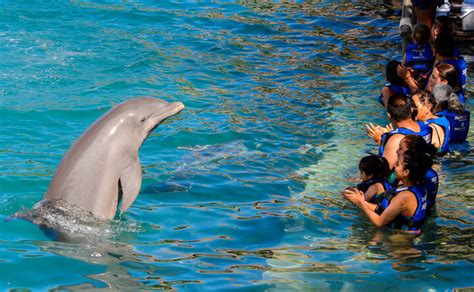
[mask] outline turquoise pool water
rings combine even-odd
[[[473,230],[474,158],[471,146],[465,145],[439,163],[441,193],[435,216],[426,223],[424,234],[413,240],[373,228],[362,214],[338,195],[345,186],[355,184],[357,160],[375,148],[364,133],[363,122],[385,123],[385,115],[375,99],[384,83],[383,68],[389,58],[400,57],[397,30],[398,14],[382,5],[382,1],[325,1],[258,2],[184,1],[167,2],[149,1],[3,1],[0,13],[0,166],[0,290],[23,288],[32,290],[109,288],[126,290],[147,289],[206,290],[366,290],[442,290],[474,286]],[[160,126],[141,148],[140,155],[144,174],[141,194],[126,214],[106,226],[76,227],[89,235],[90,243],[62,243],[49,240],[36,226],[21,220],[5,220],[20,209],[32,207],[44,194],[54,172],[68,148],[91,123],[113,105],[136,96],[153,96],[172,101],[182,101],[187,107],[179,116]],[[468,139],[473,144],[472,130]]]

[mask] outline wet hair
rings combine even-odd
[[[428,42],[429,42],[431,36],[431,32],[429,27],[425,24],[421,23],[417,24],[416,24],[413,29],[413,37],[414,41],[418,44],[424,44]]]
[[[386,79],[393,85],[403,85],[404,83],[403,79],[400,78],[397,72],[398,65],[399,65],[402,63],[396,60],[390,60],[386,65]]]
[[[439,63],[434,67],[438,70],[440,78],[447,81],[448,85],[457,90],[461,88],[460,87],[458,83],[458,73],[456,69],[452,64],[444,63]]]
[[[390,172],[388,161],[383,157],[379,157],[376,155],[369,155],[362,158],[359,163],[359,170],[364,172],[364,173],[368,175],[372,175],[373,178],[387,178]]]
[[[459,98],[454,91],[449,85],[443,84],[438,84],[433,87],[432,91],[432,95],[436,106],[441,110],[448,110],[460,114],[464,112],[464,105],[460,102]]]
[[[406,119],[411,118],[414,108],[414,104],[412,100],[407,96],[402,93],[395,93],[390,96],[388,101],[387,110],[393,120],[399,122]]]
[[[451,34],[444,32],[440,33],[440,35],[439,33],[434,42],[435,53],[439,54],[443,57],[450,57],[454,56],[455,50],[455,44],[453,36]]]
[[[431,144],[429,144],[420,136],[412,134],[408,134],[402,139],[400,143],[404,143],[406,150],[402,153],[398,154],[403,157],[404,165],[405,169],[409,170],[409,180],[420,184],[424,184],[424,177],[429,168],[433,165],[433,158],[436,152],[436,148]]]

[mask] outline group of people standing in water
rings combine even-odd
[[[466,107],[465,91],[467,75],[467,65],[455,46],[449,17],[442,16],[435,19],[432,28],[422,23],[416,24],[413,29],[412,42],[405,45],[402,61],[390,60],[386,66],[386,78],[388,82],[383,88],[378,100],[385,108],[390,124],[384,127],[370,123],[366,125],[367,133],[378,146],[378,155],[370,155],[360,159],[359,168],[361,183],[355,187],[348,187],[341,193],[346,199],[360,207],[375,226],[386,226],[419,234],[423,224],[435,205],[438,188],[438,173],[432,168],[434,160],[447,154],[454,143],[463,143],[466,139],[469,127],[470,114]]]

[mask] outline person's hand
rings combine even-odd
[[[397,68],[397,72],[398,76],[406,82],[414,76],[415,72],[413,68],[407,67],[404,66],[400,64]],[[416,84],[416,81],[415,82]]]
[[[395,130],[394,129],[392,124],[391,123],[385,126],[385,131],[388,132]]]
[[[411,69],[400,64],[397,68],[397,73],[400,78],[404,80],[406,80],[408,78],[412,77],[412,72],[409,70]]]
[[[367,123],[369,124],[365,124],[367,134],[370,137],[379,145],[380,145],[382,137],[383,134],[389,131],[390,127],[388,126],[384,127],[378,126],[380,125],[375,125],[371,123]]]
[[[360,207],[363,202],[365,201],[364,196],[364,195],[359,189],[352,187],[347,187],[342,193],[343,196],[348,200],[354,204]]]

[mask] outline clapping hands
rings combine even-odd
[[[388,125],[384,127],[370,123],[369,123],[365,125],[368,136],[372,138],[378,145],[380,145],[383,133],[389,132],[393,130],[393,126],[392,124],[388,124]]]

